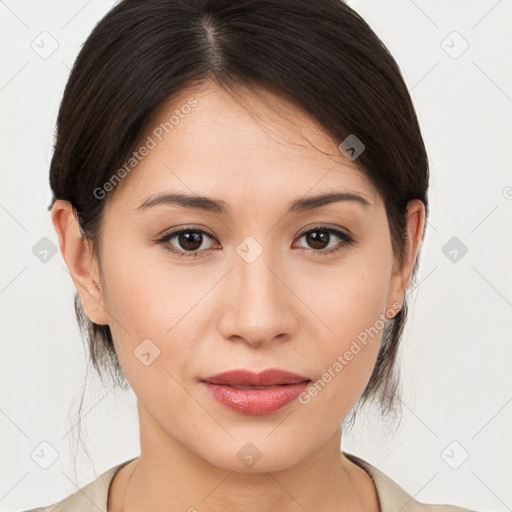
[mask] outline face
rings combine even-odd
[[[335,141],[311,118],[271,90],[257,90],[265,102],[248,92],[244,98],[249,111],[228,93],[211,84],[203,89],[185,91],[157,116],[140,143],[152,146],[137,166],[123,177],[105,208],[101,238],[99,285],[97,300],[89,293],[81,293],[86,313],[96,322],[110,325],[120,363],[138,399],[139,413],[162,433],[211,464],[234,471],[249,471],[239,454],[257,449],[262,456],[252,471],[270,471],[286,468],[314,453],[333,436],[365,388],[374,367],[386,317],[394,301],[401,302],[414,257],[406,268],[394,264],[388,224],[382,200],[353,162],[343,158]],[[286,370],[309,380],[301,395],[274,411],[238,410],[214,398],[202,379],[228,370],[247,369],[257,373],[270,368]],[[170,194],[208,198],[210,202],[179,204],[171,200]],[[311,202],[316,195],[353,193],[353,199]],[[176,113],[172,128],[160,127]]]

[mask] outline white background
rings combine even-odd
[[[511,0],[391,0],[353,0],[348,3],[365,18],[397,59],[414,101],[430,159],[431,170],[430,197],[431,210],[416,289],[412,290],[411,314],[403,342],[402,361],[404,415],[397,432],[370,413],[342,442],[342,448],[363,458],[385,472],[419,501],[455,504],[486,512],[512,510],[512,384],[511,372],[512,350],[512,182],[510,140],[512,135]],[[69,71],[83,41],[114,1],[98,0],[0,0],[0,90],[1,122],[0,219],[1,239],[0,290],[1,338],[0,401],[0,512],[21,510],[59,501],[109,468],[139,454],[138,428],[133,391],[116,391],[91,377],[84,404],[82,424],[90,460],[78,446],[77,475],[73,468],[73,443],[76,438],[77,409],[85,380],[85,356],[72,308],[73,285],[59,253],[42,263],[31,250],[43,236],[58,244],[46,207],[49,203],[48,173],[57,110]],[[42,469],[30,456],[44,440],[52,445],[59,457],[48,469]],[[469,249],[454,262],[442,250],[454,236]],[[58,43],[55,53],[43,59],[33,48],[44,38],[46,50]],[[455,463],[467,452],[469,458],[456,470],[446,462]]]

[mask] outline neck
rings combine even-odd
[[[165,509],[169,512],[206,510],[213,512],[229,510],[249,512],[271,511],[277,509],[283,512],[294,512],[306,510],[321,510],[327,512],[379,512],[378,497],[373,483],[365,471],[346,458],[340,450],[341,429],[337,430],[325,444],[293,466],[273,471],[251,469],[246,472],[237,472],[214,465],[194,453],[162,429],[138,403],[140,427],[141,456],[124,468],[128,470],[109,496],[109,512],[146,512]]]

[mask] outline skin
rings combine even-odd
[[[244,97],[248,110],[232,95],[208,82],[201,88],[186,90],[160,111],[150,126],[156,126],[193,96],[199,103],[117,186],[112,199],[106,203],[99,262],[93,255],[90,244],[82,238],[70,203],[59,199],[53,206],[52,217],[63,255],[88,317],[96,323],[110,325],[120,363],[137,398],[140,427],[141,456],[118,471],[109,491],[109,511],[186,511],[192,507],[206,511],[379,511],[379,503],[374,485],[367,473],[340,452],[341,425],[366,386],[374,366],[382,334],[382,330],[306,405],[296,400],[274,414],[249,416],[229,409],[208,396],[198,379],[227,370],[243,368],[259,371],[278,367],[316,380],[346,352],[357,335],[374,324],[396,302],[402,303],[410,278],[424,228],[425,213],[422,201],[410,201],[407,214],[408,241],[401,266],[393,258],[388,222],[382,199],[357,168],[357,162],[344,159],[335,142],[313,118],[271,88],[258,88],[258,96],[247,91]],[[147,198],[165,191],[189,193],[224,200],[232,210],[229,216],[165,204],[137,210]],[[194,246],[205,253],[196,258],[172,254],[153,241],[181,226],[212,232]],[[299,198],[339,190],[356,192],[372,203],[367,208],[354,201],[341,201],[299,213],[286,213],[288,203]],[[350,232],[357,243],[348,246],[334,234],[324,245],[314,246],[304,233],[319,225]],[[160,349],[160,356],[146,367],[133,353],[137,346],[147,337]],[[264,252],[249,264],[235,250],[248,235],[255,239]],[[252,468],[243,464],[236,454],[249,441],[263,454]],[[186,252],[177,236],[166,244]],[[337,245],[342,251],[324,254]]]

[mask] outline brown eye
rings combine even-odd
[[[212,246],[206,247],[202,247],[204,243],[209,240],[213,241],[214,237],[205,231],[200,229],[184,228],[169,233],[158,240],[157,243],[163,245],[166,250],[182,257],[196,257],[205,255],[212,251]],[[308,247],[304,248],[315,254],[322,255],[327,255],[342,250],[349,245],[354,244],[355,240],[349,235],[337,229],[326,227],[317,227],[304,232],[298,239],[304,238]]]
[[[188,251],[194,251],[199,249],[203,241],[201,233],[195,232],[183,232],[177,235],[177,241],[180,247]]]
[[[309,230],[301,235],[299,239],[304,238],[307,245],[306,249],[311,248],[312,252],[317,252],[325,254],[341,250],[346,246],[354,243],[355,241],[351,236],[339,230],[326,227],[317,227]],[[336,243],[336,239],[338,239],[338,243]]]
[[[305,235],[308,245],[314,249],[324,249],[328,244],[331,238],[331,236],[328,232],[324,231],[314,230],[316,231],[311,231]]]
[[[188,228],[183,228],[169,233],[157,241],[158,243],[163,245],[165,249],[170,252],[178,254],[185,257],[189,256],[196,257],[201,253],[206,253],[210,251],[211,247],[202,247],[203,245],[208,239],[213,240],[213,237],[203,230]]]

